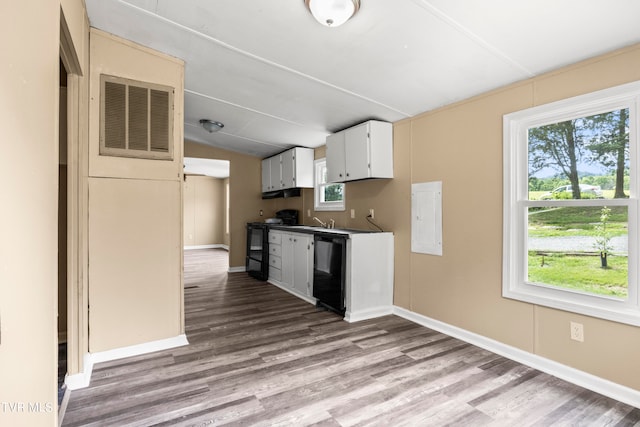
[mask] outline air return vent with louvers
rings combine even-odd
[[[165,160],[173,160],[173,146],[172,142],[173,128],[173,102],[174,90],[170,87],[110,76],[102,74],[101,82],[100,155],[143,158]]]

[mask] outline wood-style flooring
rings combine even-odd
[[[249,426],[553,426],[640,426],[640,410],[584,389],[466,343],[394,316],[350,324],[329,312],[323,311],[271,285],[250,278],[244,273],[227,273],[227,253],[221,250],[198,250],[185,253],[185,312],[188,346],[95,365],[89,388],[72,391],[63,426],[145,426],[156,425],[207,426],[226,425]]]

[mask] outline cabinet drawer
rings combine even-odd
[[[269,242],[269,243],[278,244],[278,245],[282,243],[281,242],[282,234],[280,233],[269,232],[268,236]]]
[[[270,256],[269,259],[269,266],[272,267],[279,269],[281,269],[281,258],[278,256]]]
[[[274,266],[269,266],[269,275],[268,273],[269,279],[271,279],[280,282],[282,279],[282,274],[281,269],[273,267]]]
[[[275,256],[281,257],[282,249],[281,245],[280,245],[273,244],[269,246],[269,253],[270,257]]]

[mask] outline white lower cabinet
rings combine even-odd
[[[294,288],[293,265],[293,254],[294,256],[293,238],[292,234],[288,233],[282,233],[282,257],[283,261],[282,266],[282,276],[281,285],[285,287],[287,290],[291,290]]]
[[[301,235],[294,235],[293,246],[293,279],[294,291],[299,294],[309,297],[313,296],[312,284],[313,280],[313,255],[314,257],[313,246],[314,242],[313,235],[299,234]]]
[[[382,232],[380,233],[370,233],[352,234],[347,241],[347,256],[345,294],[346,311],[344,319],[349,322],[354,322],[393,314],[394,253],[394,238],[392,232]]]
[[[282,248],[281,243],[283,233],[275,231],[270,230],[268,235],[269,245],[269,272],[268,274],[269,280],[272,280],[280,282],[282,278],[281,263]]]
[[[393,268],[394,250],[394,240],[393,233],[386,232],[382,233],[360,233],[350,234],[346,246],[345,289],[345,300],[346,310],[344,319],[350,323],[386,315],[393,313],[393,288],[394,272]],[[289,232],[280,230],[269,230],[269,282],[313,304],[317,301],[313,298],[314,234]]]
[[[277,230],[269,230],[270,260],[269,281],[274,284],[310,302],[315,303],[312,295],[313,291],[312,285],[313,279],[313,235],[309,234],[284,232]],[[271,258],[277,258],[272,264]]]

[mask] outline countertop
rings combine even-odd
[[[334,228],[332,229],[319,226],[297,225],[268,224],[270,229],[293,232],[304,233],[308,234],[325,233],[345,235],[348,236],[353,234],[376,233],[380,233],[380,231],[374,230],[368,230],[345,228]]]

